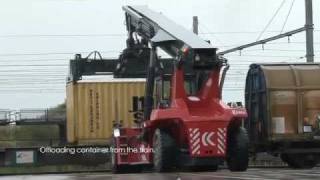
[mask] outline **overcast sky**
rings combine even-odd
[[[65,78],[67,74],[67,68],[68,60],[73,57],[73,53],[82,53],[86,55],[91,51],[96,50],[101,51],[104,57],[117,57],[120,51],[125,47],[126,31],[124,24],[124,13],[121,8],[124,5],[147,5],[152,9],[162,13],[177,23],[191,30],[192,16],[198,15],[200,24],[200,36],[211,41],[213,45],[222,50],[246,43],[255,41],[281,4],[283,0],[199,0],[195,1],[189,0],[120,0],[116,1],[98,0],[0,0],[0,109],[15,108],[47,108],[63,102],[65,98]],[[243,101],[243,91],[245,76],[248,65],[252,62],[305,62],[305,32],[290,37],[290,45],[287,39],[278,40],[266,45],[263,52],[261,46],[253,47],[245,51],[233,53],[226,56],[229,60],[232,67],[228,74],[224,96],[225,101]],[[276,16],[261,38],[279,34],[283,26],[293,0],[286,0]],[[304,0],[296,0],[283,31],[292,30],[304,26]],[[319,30],[320,18],[320,0],[314,0],[315,47],[316,61],[319,61],[320,49]]]

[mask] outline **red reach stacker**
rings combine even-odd
[[[122,172],[126,170],[139,170],[147,166],[152,166],[156,172],[164,172],[183,167],[195,169],[209,169],[214,170],[225,161],[230,171],[245,171],[248,166],[248,138],[246,130],[242,126],[242,122],[247,116],[246,110],[241,107],[229,107],[221,101],[221,90],[228,65],[226,59],[217,56],[216,49],[209,43],[203,40],[196,35],[173,22],[160,13],[155,12],[144,6],[125,6],[126,27],[128,32],[127,47],[122,54],[116,71],[120,72],[140,66],[146,69],[146,85],[144,97],[134,97],[132,113],[135,117],[136,127],[121,127],[121,125],[115,125],[113,136],[112,148],[117,150],[112,153],[112,167],[114,172]],[[144,64],[141,56],[141,62],[133,63],[129,61],[132,56],[144,55],[148,54],[148,60]],[[165,60],[160,60],[157,54],[159,48],[173,58]]]

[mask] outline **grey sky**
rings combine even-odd
[[[212,44],[223,50],[244,43],[254,41],[265,26],[281,3],[281,0],[199,0],[195,1],[187,0],[124,0],[120,1],[94,0],[0,0],[0,105],[0,109],[7,108],[43,108],[53,106],[64,101],[65,95],[65,77],[67,73],[67,64],[69,59],[73,57],[73,53],[88,52],[95,50],[101,51],[104,57],[117,57],[119,53],[125,46],[125,37],[124,14],[120,6],[128,4],[147,5],[154,10],[161,12],[171,19],[191,30],[192,16],[198,15],[200,23],[200,37],[211,40]],[[306,60],[298,58],[305,55],[304,33],[291,37],[291,43],[287,45],[287,38],[265,45],[265,51],[262,51],[260,46],[254,47],[242,52],[242,56],[237,52],[227,56],[232,66],[228,74],[224,96],[226,101],[242,100],[245,75],[248,66],[251,62],[292,61],[304,62]],[[284,31],[304,26],[304,0],[296,0]],[[274,35],[279,33],[290,7],[292,0],[287,0],[263,37]],[[319,61],[320,49],[319,30],[320,18],[320,0],[314,0],[315,41],[316,61]],[[32,66],[21,66],[17,67],[8,65],[58,65],[38,67]],[[90,35],[88,36],[51,36],[53,35]],[[209,32],[216,34],[202,34]],[[235,87],[237,90],[228,90]],[[39,36],[37,35],[52,35],[50,36]]]

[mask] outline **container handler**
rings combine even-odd
[[[216,49],[193,33],[176,24],[161,14],[153,11],[144,6],[126,6],[122,8],[125,12],[126,24],[128,34],[127,47],[120,57],[120,62],[116,68],[116,72],[129,71],[133,68],[145,68],[146,78],[145,97],[134,97],[132,112],[135,116],[136,127],[122,128],[120,123],[114,127],[112,149],[118,148],[112,154],[112,166],[113,172],[121,172],[129,169],[138,171],[147,166],[153,166],[156,172],[164,172],[181,167],[188,167],[198,169],[210,169],[215,170],[225,159],[230,171],[246,171],[248,164],[248,138],[246,130],[241,126],[243,121],[247,116],[246,110],[240,107],[234,108],[229,107],[221,101],[221,92],[225,73],[228,65],[225,59],[216,55]],[[159,61],[157,53],[159,47],[173,58],[166,61]],[[130,57],[149,54],[149,59],[141,57],[139,62],[130,62]]]

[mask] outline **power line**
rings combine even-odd
[[[5,86],[1,86],[0,89],[7,88],[23,88],[27,87],[38,88],[50,88],[48,87],[63,89],[65,88],[66,83],[56,83],[48,84],[40,83],[36,84],[36,87],[35,84],[28,83],[28,84],[17,85],[15,84],[9,84]]]
[[[60,78],[56,78],[55,76],[50,77],[46,76],[47,77],[42,77],[38,75],[38,76],[31,77],[33,78],[31,79],[30,80],[31,76],[26,77],[24,76],[16,76],[15,75],[14,80],[20,80],[22,81],[31,80],[35,81],[40,80],[61,80],[66,79],[66,76]],[[13,75],[5,76],[0,75],[0,80],[8,80],[9,78],[13,79],[12,76]],[[5,77],[7,78],[4,78]]]
[[[208,35],[213,34],[218,35],[222,35],[226,34],[224,35],[235,34],[249,34],[254,35],[262,32],[260,31],[228,31],[222,32],[219,31],[215,32],[204,32],[198,34],[201,35]],[[279,30],[272,30],[266,31],[263,33],[278,33],[282,30],[281,29]],[[316,29],[313,31],[317,32],[320,32],[320,29]]]
[[[38,74],[45,75],[50,75],[48,74],[59,75],[57,74],[61,75],[61,73],[67,74],[69,73],[65,70],[51,70],[47,71],[43,70],[16,70],[18,69],[9,70],[3,69],[5,70],[0,69],[0,73],[5,73],[0,75],[5,75],[9,74],[10,75],[15,75],[11,73],[17,73],[17,74],[17,75],[21,75],[22,74],[18,74],[19,73],[27,74],[30,73],[28,74],[40,75]]]
[[[3,70],[4,74],[0,74],[1,75],[9,75],[13,77],[15,76],[28,75],[52,75],[58,77],[64,76],[68,74],[68,72],[66,71],[60,71],[62,70],[56,71],[47,71],[49,72],[43,71],[26,71],[12,70],[13,73],[10,73],[10,71],[4,71]],[[2,72],[0,69],[0,73]]]
[[[284,58],[295,58],[300,59],[305,57],[303,56],[285,56],[271,55],[264,55],[250,54],[242,54],[240,55],[224,55],[227,56],[240,56],[240,57],[242,56],[247,57],[245,56],[252,57],[269,57]]]
[[[114,34],[16,34],[0,35],[0,38],[32,38],[36,37],[45,38],[49,38],[72,37],[122,37],[126,36],[126,34],[116,33]]]
[[[53,91],[54,92],[59,92],[64,93],[67,91],[60,89],[22,89],[18,88],[20,89],[0,89],[0,92],[4,91],[11,92],[21,92],[25,93],[32,92],[49,92]]]
[[[301,44],[305,45],[306,43],[307,42],[299,41],[293,41],[295,42],[289,41],[291,42],[269,42],[265,44],[269,44],[273,45],[288,44]],[[221,47],[233,47],[242,45],[244,44],[232,44],[234,45],[220,46]],[[320,42],[314,42],[314,44],[320,44]]]
[[[263,34],[267,29],[270,25],[280,10],[284,4],[285,2],[285,0],[282,0],[281,4],[280,5],[274,14],[265,27],[259,35],[256,40],[258,41],[260,39]]]
[[[61,85],[55,84],[50,85],[52,86],[44,84],[40,84],[37,86],[35,86],[30,84],[28,85],[20,86],[10,85],[6,86],[2,86],[1,85],[0,90],[3,89],[22,89],[20,88],[25,89],[49,89],[47,88],[54,89],[65,89],[65,88],[64,84],[59,84]]]
[[[1,95],[6,94],[4,95],[19,94],[38,94],[36,95],[41,94],[61,94],[66,92],[64,91],[58,91],[54,90],[52,91],[44,90],[28,91],[23,90],[21,91],[5,90],[0,90]]]
[[[47,87],[45,88],[52,87],[62,89],[64,89],[66,84],[66,82],[60,82],[62,83],[56,82],[48,84],[44,83],[38,83],[34,84],[30,83],[25,83],[20,85],[20,83],[15,83],[17,84],[11,83],[4,85],[6,86],[1,86],[0,89],[5,88],[15,88],[13,87],[20,88],[30,87],[35,88],[40,88]]]
[[[3,67],[1,68],[0,66],[0,73],[3,72],[33,72],[38,73],[36,72],[43,73],[51,73],[49,72],[55,73],[59,73],[64,72],[68,73],[68,68],[41,68],[37,67],[33,68],[24,68],[24,69],[21,67],[14,68],[10,67],[6,68],[7,67]],[[40,69],[35,69],[35,68],[39,68]]]
[[[30,76],[30,74],[39,75],[39,74],[42,75],[50,75],[48,74],[57,75],[61,75],[61,73],[66,74],[68,74],[67,70],[52,70],[48,71],[42,70],[19,70],[15,69],[11,70],[6,70],[6,69],[4,70],[0,69],[0,73],[3,73],[1,74],[0,75],[15,75],[11,73],[16,73],[18,75],[22,75],[17,73],[29,74]]]
[[[63,73],[66,77],[67,73],[68,72],[61,71],[57,71],[53,72],[55,71],[46,72],[40,71],[42,72],[32,71],[21,71],[23,72],[16,71],[12,71],[12,73],[9,72],[11,71],[0,71],[0,76],[6,76],[11,77],[24,76],[28,77],[35,76],[41,76],[46,77],[50,76],[61,77],[61,75],[57,76],[58,74],[62,74]]]
[[[8,75],[6,74],[0,74],[0,81],[9,81],[18,80],[29,81],[33,82],[36,81],[53,80],[57,80],[57,81],[61,80],[65,80],[67,79],[67,75],[57,76],[53,74],[48,75],[46,74],[21,74],[17,75],[13,74]],[[1,87],[1,83],[0,85]]]
[[[284,23],[281,29],[280,34],[282,33],[286,24],[291,13],[291,11],[293,7],[295,0],[292,0],[292,2],[287,15],[285,19]]]
[[[18,63],[33,62],[37,62],[38,64],[39,60],[41,62],[45,62],[49,64],[53,62],[55,63],[58,62],[65,63],[66,65],[70,62],[68,61],[72,58],[56,59],[49,58],[43,59],[37,59],[39,58],[31,59],[26,59],[21,58],[17,59],[0,59],[0,63]]]
[[[215,39],[221,44],[219,45],[223,45],[222,41],[217,37],[213,34],[208,34],[211,35],[212,35],[214,39]],[[201,23],[198,24],[203,27],[208,31],[210,31],[206,26]],[[200,29],[199,28],[199,30],[200,30]]]
[[[25,90],[49,90],[47,91],[54,90],[58,90],[62,91],[63,89],[63,91],[66,89],[58,88],[52,88],[48,87],[40,88],[34,88],[32,87],[28,88],[24,87],[26,88],[16,87],[14,88],[10,87],[8,88],[0,88],[0,90],[10,90],[15,91],[22,90],[20,91]]]
[[[84,37],[125,37],[128,35],[124,33],[115,33],[113,34],[6,34],[0,35],[0,38],[63,38]],[[199,33],[200,35],[213,34],[254,34],[261,33],[260,29],[255,31],[211,31]],[[281,30],[266,30],[265,33],[271,33],[278,32]],[[316,29],[313,31],[320,31],[320,29]]]
[[[62,55],[77,54],[82,53],[80,54],[90,53],[93,51],[88,51],[86,52],[55,52],[39,53],[8,53],[0,54],[0,56],[34,56],[51,55]],[[100,51],[98,52],[105,53],[119,52],[118,53],[121,51],[115,50],[110,50],[108,51]]]
[[[263,45],[271,41],[277,40],[282,38],[292,36],[294,34],[296,34],[302,32],[306,30],[306,27],[303,27],[296,29],[285,33],[270,37],[265,39],[250,43],[233,48],[219,52],[218,55],[224,55],[228,53],[230,53],[248,48],[249,48],[253,46],[259,45]]]
[[[279,51],[282,52],[280,51],[285,52],[305,52],[306,50],[291,49],[249,49],[245,50],[242,51]],[[314,51],[316,52],[320,52],[320,51]]]
[[[67,64],[26,64],[20,65],[22,64],[11,65],[13,64],[7,65],[8,64],[2,65],[0,63],[0,67],[66,67],[69,65]]]
[[[65,81],[52,81],[48,80],[50,81],[33,81],[35,82],[28,81],[27,82],[25,81],[21,82],[17,81],[0,81],[1,83],[5,83],[6,84],[2,84],[0,87],[3,87],[9,85],[19,85],[17,86],[24,85],[46,85],[57,84],[61,85],[59,84],[64,84],[67,82]]]
[[[214,32],[210,31],[212,32],[204,32],[198,34],[201,35],[207,35],[214,34],[218,35],[221,34],[219,35],[227,34],[225,35],[234,34],[256,34],[262,32],[260,31],[228,31],[222,32],[216,31],[218,32]],[[279,32],[279,30],[273,30],[271,31],[264,31],[266,32],[273,33],[275,32]]]

